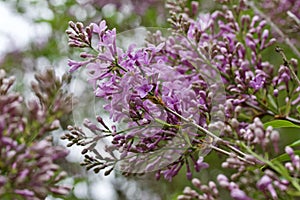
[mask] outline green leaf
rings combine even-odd
[[[287,127],[300,128],[300,126],[296,125],[289,121],[285,120],[272,120],[274,121],[267,122],[264,124],[264,128],[268,128],[266,127],[271,126],[274,128],[285,128]]]
[[[276,109],[277,109],[277,105],[272,95],[268,94],[268,96],[267,96],[271,105]]]
[[[295,190],[288,190],[287,193],[292,196],[296,196],[299,197],[300,196],[300,192]]]
[[[271,160],[271,162],[277,161],[282,162],[286,162],[291,160],[289,155],[287,153],[283,153],[285,154],[282,154],[279,156]],[[300,150],[294,150],[295,155],[300,155]]]
[[[300,139],[296,141],[289,145],[287,145],[293,147],[300,146]]]
[[[298,105],[297,108],[298,113],[300,113],[300,105]]]
[[[272,163],[276,163],[281,162],[279,163],[287,162],[291,160],[290,156],[286,153],[280,155],[279,156],[272,159],[271,162]],[[295,155],[299,155],[300,157],[300,150],[294,150]],[[261,170],[265,170],[267,167],[267,165],[263,165],[261,168]],[[289,146],[291,146],[290,144]]]

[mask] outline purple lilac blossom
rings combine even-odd
[[[275,39],[268,39],[269,35],[265,28],[266,22],[260,20],[258,16],[253,16],[252,21],[248,15],[241,16],[241,20],[246,19],[243,27],[239,27],[233,16],[233,12],[227,9],[222,12],[216,11],[212,14],[200,14],[197,20],[187,19],[188,26],[183,31],[187,32],[187,37],[179,34],[170,37],[154,45],[150,44],[148,48],[134,50],[133,46],[124,52],[116,46],[116,29],[108,30],[104,20],[98,25],[92,24],[85,28],[80,24],[69,23],[73,31],[67,31],[70,37],[70,44],[77,43],[84,43],[78,47],[90,45],[89,26],[98,35],[97,54],[88,58],[86,66],[91,76],[89,81],[93,84],[96,96],[105,99],[107,103],[104,107],[110,114],[111,119],[116,122],[127,120],[127,126],[132,127],[139,125],[148,126],[157,125],[158,120],[164,121],[170,125],[176,125],[172,128],[168,127],[162,131],[162,125],[157,129],[153,128],[147,134],[142,133],[146,128],[136,129],[128,133],[128,137],[121,140],[117,137],[114,144],[126,149],[128,157],[132,157],[133,152],[145,153],[151,151],[161,149],[160,143],[167,140],[170,146],[187,150],[187,144],[181,144],[177,134],[179,130],[175,127],[183,122],[173,113],[166,112],[166,108],[170,109],[186,118],[192,117],[192,121],[207,129],[207,117],[204,113],[210,112],[211,102],[207,83],[214,81],[216,76],[219,72],[214,70],[213,65],[221,71],[223,81],[229,85],[225,89],[233,92],[232,98],[240,99],[241,104],[246,101],[255,101],[251,95],[243,95],[249,88],[253,88],[254,93],[265,88],[270,80],[269,75],[272,71],[272,66],[258,57],[259,52],[272,44]],[[182,159],[180,152],[175,151],[177,156],[173,164],[164,171],[166,177],[174,176],[182,165],[178,161]],[[235,32],[248,31],[245,35],[246,45],[252,48],[251,59],[247,59],[246,47],[236,39]],[[179,57],[180,63],[174,66],[172,62],[174,56]],[[188,133],[190,137],[199,137],[193,133],[194,128]],[[132,137],[140,137],[139,141],[133,142]],[[221,27],[217,32],[214,21]],[[254,34],[258,34],[259,38],[254,40]],[[76,68],[72,63],[71,70]],[[87,39],[80,35],[88,35]],[[250,69],[250,65],[254,66],[254,70]],[[202,76],[198,76],[200,69]],[[79,36],[73,41],[76,34]],[[172,143],[175,137],[177,142]],[[133,163],[133,158],[128,161]],[[79,65],[85,61],[79,61]],[[127,118],[132,119],[129,123]],[[178,49],[173,47],[177,45]],[[189,166],[187,169],[189,174]]]
[[[166,108],[180,114],[184,117],[192,117],[195,122],[203,126],[207,126],[204,114],[199,115],[197,111],[200,107],[203,112],[209,112],[209,102],[206,100],[208,93],[206,85],[200,86],[203,88],[196,89],[197,82],[206,81],[201,77],[197,80],[192,76],[183,74],[178,65],[178,70],[174,70],[174,66],[170,66],[167,55],[162,58],[161,54],[164,49],[166,44],[162,42],[157,45],[149,44],[145,49],[134,50],[132,45],[127,51],[120,50],[116,45],[116,29],[108,30],[104,20],[98,25],[93,24],[87,27],[93,27],[93,31],[98,35],[99,41],[97,45],[98,55],[94,55],[94,59],[89,57],[87,61],[89,62],[86,66],[91,76],[89,80],[94,86],[96,96],[105,99],[107,103],[103,108],[109,112],[113,121],[121,122],[125,120],[132,119],[127,124],[130,128],[138,125],[142,128],[131,130],[124,139],[120,140],[118,135],[114,138],[114,144],[128,152],[127,154],[123,153],[123,166],[133,163],[140,165],[139,161],[133,162],[133,153],[146,153],[151,154],[153,150],[157,150],[157,156],[167,160],[160,163],[160,166],[166,165],[165,162],[175,161],[165,173],[169,170],[174,171],[170,174],[174,176],[178,170],[183,166],[176,161],[184,159],[181,155],[183,151],[187,151],[187,144],[176,132],[185,132],[175,127],[182,123],[180,118],[172,113],[166,112]],[[173,158],[164,158],[168,151],[160,151],[161,145],[166,140],[168,146],[178,150],[173,150]],[[74,32],[68,31],[69,37],[76,33],[81,25],[74,25],[70,24]],[[188,134],[193,133],[191,136],[195,137],[194,130],[190,127],[185,131],[189,131]],[[161,121],[165,121],[170,127],[159,124]],[[132,141],[132,136],[141,138],[135,142]],[[134,167],[129,167],[121,170],[133,170]],[[70,70],[75,69],[73,63]],[[126,157],[132,157],[126,162]],[[82,32],[88,28],[81,28]],[[71,38],[69,43],[74,43]],[[158,128],[147,128],[155,126]],[[165,177],[169,177],[170,175],[165,175]],[[148,130],[147,134],[144,130]],[[195,160],[193,156],[190,157]]]

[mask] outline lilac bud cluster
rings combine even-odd
[[[64,159],[67,155],[68,151],[62,147],[52,145],[51,138],[45,138],[45,134],[50,131],[56,129],[59,125],[58,119],[50,121],[48,110],[35,103],[38,105],[34,111],[24,105],[23,97],[18,93],[12,91],[12,87],[15,77],[6,77],[4,70],[0,70],[0,153],[1,157],[0,166],[0,199],[26,199],[30,200],[39,199],[44,199],[48,194],[64,195],[68,193],[71,188],[57,184],[66,177],[66,173],[55,163],[60,159]],[[40,87],[34,87],[36,93],[42,105],[48,101],[51,96],[46,97],[47,92],[41,90],[48,86],[44,85]],[[39,74],[37,80],[42,80],[43,75]],[[33,105],[34,99],[28,104]]]
[[[235,200],[251,200],[251,198],[247,196],[247,195],[244,191],[239,188],[239,185],[238,185],[234,182],[228,180],[228,179],[225,175],[221,174],[219,175],[218,175],[217,179],[220,186],[227,189],[230,193],[230,196]]]
[[[29,200],[45,198],[48,194],[65,195],[69,193],[70,188],[66,186],[57,185],[57,183],[66,178],[66,172],[60,170],[60,167],[53,162],[62,158],[65,158],[68,153],[63,147],[53,147],[50,141],[44,140],[32,143],[32,144],[29,148],[24,144],[18,144],[18,142],[7,136],[3,136],[0,138],[1,150],[1,157],[4,158],[1,162],[1,173],[0,177],[1,181],[0,186],[0,198],[17,198],[21,197]]]
[[[237,100],[248,96],[238,97],[245,93],[249,88],[253,88],[254,92],[266,87],[271,80],[273,71],[273,67],[269,62],[263,61],[260,53],[275,42],[275,39],[270,37],[266,21],[257,16],[250,17],[250,15],[243,14],[237,19],[234,17],[236,13],[226,7],[222,10],[213,12],[212,14],[200,14],[197,20],[192,19],[187,17],[186,13],[175,13],[179,6],[173,6],[171,12],[171,23],[180,30],[187,34],[188,39],[198,48],[203,59],[208,60],[221,71],[222,78],[228,83],[227,89],[230,93],[235,94]],[[238,8],[238,13],[241,13],[245,8],[242,0]],[[236,37],[239,33],[242,38]]]
[[[278,144],[279,146],[279,132],[276,130],[272,130],[274,129],[270,126],[265,130],[263,126],[263,124],[259,118],[255,118],[253,123],[250,124],[246,127],[239,130],[241,136],[247,143],[247,145],[253,145],[253,144],[257,145],[261,147],[263,151],[265,151],[270,148],[271,145],[273,147],[275,152],[278,153],[279,149]]]
[[[70,141],[67,145],[69,147],[75,144],[79,146],[86,147],[80,152],[84,155],[84,159],[80,166],[85,166],[87,170],[93,169],[94,173],[99,173],[100,170],[106,169],[104,175],[109,175],[112,171],[118,160],[117,160],[116,152],[113,152],[118,149],[113,146],[106,146],[105,150],[108,154],[108,156],[104,157],[99,153],[95,147],[99,144],[100,140],[105,138],[114,134],[116,130],[114,126],[112,126],[112,132],[103,121],[102,117],[97,117],[97,121],[103,126],[103,129],[98,127],[98,126],[90,121],[91,120],[86,119],[84,123],[85,127],[91,131],[92,135],[86,134],[81,128],[73,126],[68,126],[69,132],[62,136],[61,139]],[[94,156],[89,155],[88,152],[93,152]]]
[[[273,172],[269,170],[266,170],[265,173],[257,183],[256,185],[258,189],[262,191],[264,194],[266,199],[267,198],[271,198],[275,200],[280,199],[276,191],[276,187],[278,190],[278,192],[283,192],[287,190],[289,184],[290,184],[287,180],[278,178],[278,176]],[[269,196],[270,195],[272,196]]]
[[[69,25],[70,26],[72,30],[67,30],[66,33],[68,34],[69,40],[69,46],[73,47],[77,47],[82,48],[91,46],[91,41],[92,37],[93,27],[92,26],[86,27],[84,27],[82,23],[78,22],[76,24],[72,22],[70,22]]]
[[[289,156],[291,160],[291,162],[289,162],[285,163],[285,167],[294,175],[292,176],[296,176],[296,178],[299,174],[300,166],[300,159],[299,155],[295,155],[295,153],[293,149],[291,147],[287,146],[285,149],[285,151]]]
[[[200,195],[196,190],[191,189],[190,187],[186,187],[183,192],[183,195],[178,196],[177,200],[189,200],[193,199],[204,200],[211,200],[218,199],[220,198],[219,191],[214,181],[209,181],[208,185],[203,184],[199,179],[195,178],[192,181],[193,186],[198,190],[202,192],[201,193]]]
[[[71,113],[72,109],[72,105],[76,103],[76,99],[67,91],[68,85],[70,83],[71,77],[65,73],[61,78],[56,75],[54,69],[48,69],[43,72],[35,74],[35,81],[31,81],[31,88],[38,100],[34,99],[29,101],[27,105],[29,115],[28,116],[28,120],[33,123],[36,121],[38,122],[40,127],[38,132],[35,137],[37,139],[42,138],[46,133],[56,129],[60,127],[63,118],[67,117]],[[55,119],[50,121],[49,118]]]
[[[267,0],[260,3],[259,4],[259,5],[270,19],[275,24],[299,47],[300,43],[299,42],[299,35],[298,33],[300,29],[300,2],[297,0],[279,0],[277,1]],[[283,38],[278,37],[282,40],[285,38]],[[276,33],[273,35],[278,36]]]

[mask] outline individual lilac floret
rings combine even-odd
[[[198,172],[202,169],[205,169],[209,167],[209,164],[205,162],[204,163],[204,158],[203,157],[199,157],[199,158],[195,164],[194,165],[195,170]]]
[[[151,90],[153,89],[153,85],[145,84],[141,86],[136,88],[136,90],[139,96],[142,98],[146,97]]]

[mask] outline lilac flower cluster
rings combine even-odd
[[[248,181],[246,177],[240,178],[240,182],[234,181],[230,181],[224,174],[219,174],[217,178],[218,186],[215,182],[211,181],[206,185],[202,183],[199,179],[195,178],[192,181],[193,186],[198,190],[194,190],[189,187],[186,187],[183,192],[183,195],[178,196],[177,200],[184,200],[197,199],[202,200],[207,199],[212,200],[220,198],[220,192],[221,188],[225,188],[229,193],[230,197],[235,200],[251,200],[252,198],[248,196],[246,192],[239,188],[244,185],[249,194],[256,191],[249,191],[249,184],[254,184]],[[287,190],[289,183],[287,180],[280,180],[275,173],[269,170],[266,170],[264,175],[262,175],[261,179],[255,184],[258,190],[262,191],[263,194],[256,197],[256,199],[280,199],[279,193]],[[253,173],[257,176],[257,171]],[[278,192],[274,189],[277,188]],[[218,184],[220,187],[219,189]]]
[[[177,200],[187,200],[194,199],[205,200],[209,200],[218,199],[220,196],[219,191],[215,183],[216,182],[210,181],[208,184],[208,185],[203,184],[199,179],[195,178],[192,181],[193,186],[197,188],[198,190],[202,191],[202,194],[200,194],[195,190],[191,189],[190,187],[186,187],[183,192],[183,195],[178,196]]]
[[[101,21],[99,25],[93,24],[84,29],[80,23],[75,24],[71,22],[69,26],[73,29],[67,31],[71,47],[75,45],[81,48],[90,46],[91,36],[87,33],[92,31],[97,34],[99,41],[95,50],[98,54],[86,53],[84,52],[80,55],[87,60],[78,62],[70,60],[69,64],[71,67],[70,71],[74,71],[85,64],[90,76],[89,82],[94,86],[96,96],[108,101],[103,109],[108,110],[113,121],[121,122],[127,120],[128,129],[133,129],[124,135],[111,132],[113,139],[113,144],[124,151],[121,156],[123,161],[127,158],[131,158],[134,154],[138,154],[140,162],[134,161],[133,158],[125,162],[126,166],[130,163],[135,163],[136,167],[131,167],[122,170],[131,171],[139,165],[145,162],[151,164],[143,166],[148,170],[152,169],[153,163],[160,162],[161,166],[168,165],[164,162],[170,162],[170,158],[163,157],[171,152],[159,150],[168,142],[168,147],[183,149],[178,152],[174,151],[173,155],[177,155],[172,164],[168,166],[166,170],[161,171],[168,180],[175,176],[184,163],[188,165],[188,161],[182,155],[183,152],[189,155],[197,170],[202,165],[192,155],[196,148],[189,149],[186,140],[176,133],[181,132],[188,131],[188,137],[203,137],[203,135],[196,135],[192,133],[195,129],[189,126],[179,131],[179,124],[182,124],[185,118],[191,116],[202,126],[207,126],[205,114],[196,112],[199,109],[209,113],[210,103],[207,99],[208,93],[208,87],[202,77],[197,78],[183,73],[186,69],[181,69],[182,65],[176,69],[168,64],[168,57],[163,57],[161,52],[170,50],[163,50],[166,44],[163,41],[156,45],[150,44],[147,48],[135,50],[132,44],[126,52],[116,46],[116,29],[108,30],[105,21]],[[152,154],[156,150],[154,159],[148,160],[149,156],[144,153]],[[187,177],[190,177],[190,170],[188,166]],[[140,154],[147,156],[142,160]],[[168,74],[167,78],[164,74]],[[138,140],[134,140],[137,136]],[[144,168],[140,166],[137,168]],[[166,161],[160,161],[166,159]]]
[[[252,144],[258,144],[258,146],[262,148],[263,151],[269,150],[273,147],[275,152],[278,153],[279,151],[278,142],[279,144],[279,133],[277,130],[273,130],[273,129],[270,125],[265,131],[261,121],[259,118],[255,118],[253,123],[248,125],[245,129],[243,128],[240,129],[239,132],[245,141],[247,141],[248,145]]]
[[[117,45],[116,29],[109,30],[105,21],[85,27],[80,23],[70,22],[70,28],[67,32],[70,46],[81,48],[81,61],[70,60],[69,64],[71,73],[84,66],[90,75],[89,82],[93,85],[95,96],[105,101],[104,109],[110,114],[110,118],[125,128],[120,130],[118,126],[108,127],[101,117],[97,117],[98,124],[86,120],[84,124],[93,134],[91,138],[79,127],[69,127],[70,132],[65,134],[62,138],[68,140],[70,145],[88,146],[81,152],[86,156],[83,165],[97,173],[105,169],[106,176],[116,167],[126,175],[156,171],[157,180],[162,176],[170,182],[185,164],[187,179],[193,179],[193,173],[209,167],[203,158],[211,149],[228,157],[222,161],[221,167],[233,170],[229,178],[221,173],[217,178],[220,188],[212,181],[205,185],[197,179],[192,180],[193,185],[200,190],[200,194],[188,187],[178,199],[217,199],[221,188],[225,189],[233,199],[243,199],[248,200],[256,197],[277,199],[288,196],[288,190],[300,190],[300,186],[295,179],[298,172],[298,157],[290,148],[285,149],[291,160],[286,165],[290,171],[285,171],[282,163],[269,159],[279,154],[279,132],[272,127],[264,125],[265,119],[272,121],[282,120],[288,123],[300,124],[299,113],[296,108],[300,98],[300,93],[296,71],[298,62],[295,58],[288,61],[282,49],[277,46],[276,50],[283,59],[283,63],[272,63],[265,59],[264,52],[269,51],[276,41],[273,37],[267,20],[250,12],[247,2],[242,0],[237,3],[222,1],[224,7],[211,13],[198,13],[198,2],[192,2],[190,7],[186,7],[187,1],[181,0],[176,2],[168,1],[166,6],[170,11],[169,21],[172,26],[172,34],[166,37],[159,32],[150,34],[145,47],[137,49],[134,43],[127,49],[120,49]],[[96,146],[101,143],[105,144],[106,157],[99,152]],[[225,92],[225,97],[219,93]],[[273,47],[272,53],[276,54]]]
[[[51,194],[64,195],[68,193],[71,188],[57,184],[66,177],[66,172],[62,171],[59,165],[56,164],[57,161],[66,157],[68,153],[66,149],[60,146],[52,146],[51,137],[45,137],[47,132],[58,128],[59,124],[58,120],[49,121],[49,115],[47,118],[47,109],[43,110],[40,106],[34,99],[28,105],[36,105],[35,110],[25,107],[23,97],[18,93],[12,91],[12,86],[15,80],[15,77],[6,77],[5,70],[0,70],[0,153],[1,157],[0,166],[0,199],[26,199],[30,200],[39,199],[43,199]],[[41,101],[45,98],[49,99],[45,92],[40,94],[45,96],[39,96]],[[38,74],[37,81],[48,75]],[[49,80],[48,83],[55,80],[58,86],[60,84],[54,75],[54,80]],[[47,85],[34,88],[40,90],[45,89]],[[56,104],[55,112],[60,110]],[[55,85],[48,85],[49,88]],[[61,101],[57,98],[57,103]]]

